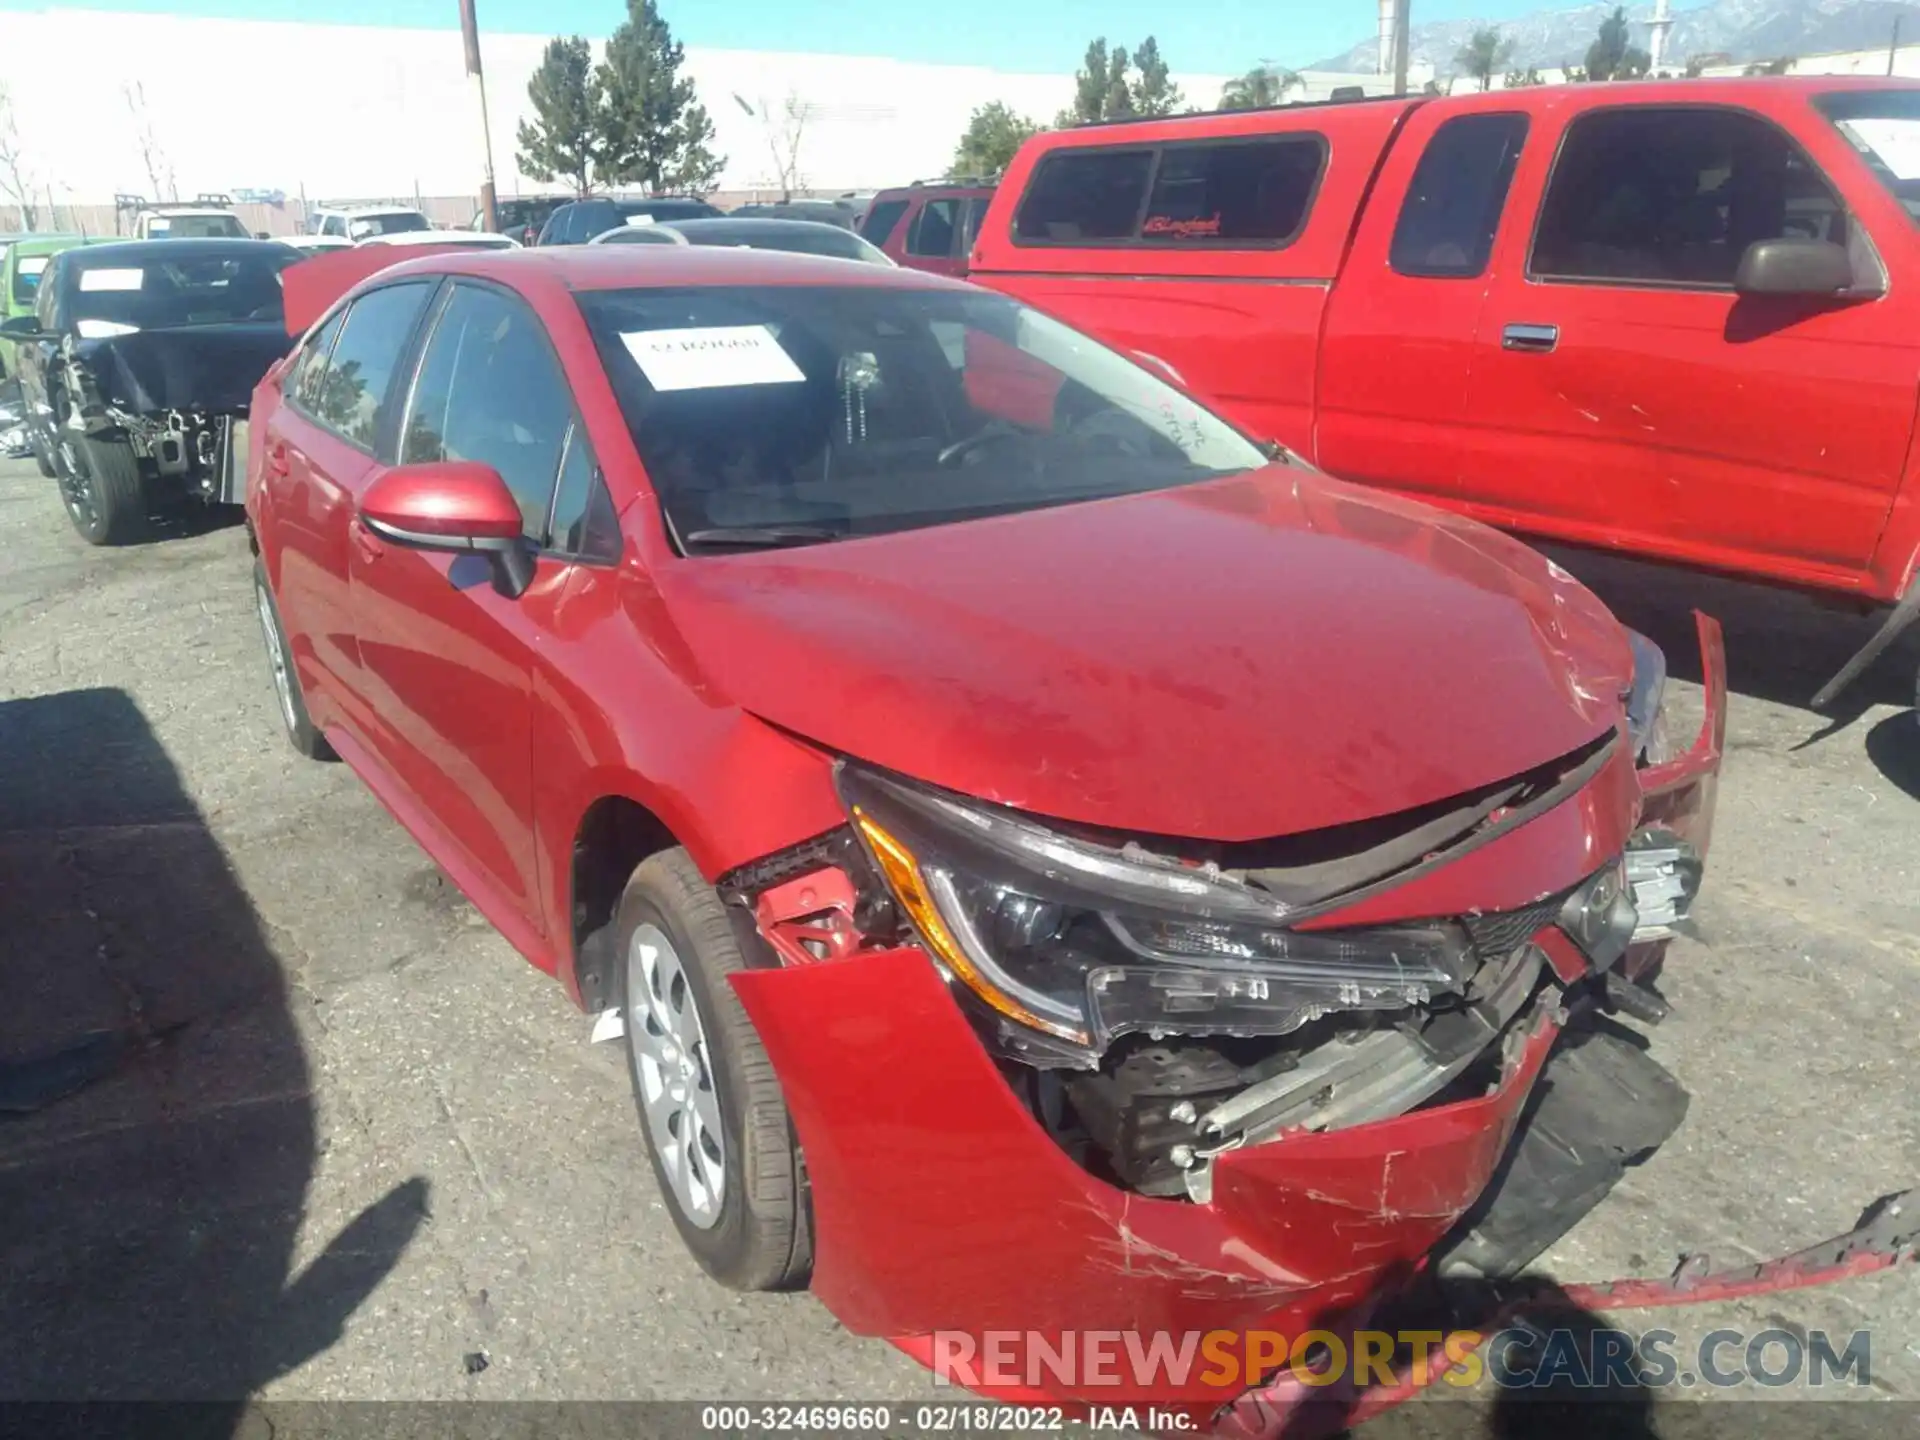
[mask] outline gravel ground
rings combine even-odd
[[[0,1397],[265,1397],[276,1400],[901,1400],[945,1394],[883,1343],[849,1336],[807,1295],[736,1297],[705,1281],[682,1249],[646,1170],[616,1048],[588,1046],[586,1019],[491,932],[344,767],[302,763],[281,739],[255,627],[242,529],[187,523],[136,549],[89,550],[30,463],[0,462],[0,1057],[17,1059],[97,1029],[147,1037],[114,1075],[55,1105],[0,1125]],[[1920,645],[1907,643],[1881,664],[1837,723],[1812,715],[1803,701],[1872,626],[1795,597],[1577,551],[1555,553],[1628,619],[1668,646],[1685,700],[1698,701],[1687,609],[1705,607],[1726,622],[1734,690],[1716,843],[1697,941],[1680,941],[1666,967],[1673,1017],[1654,1034],[1654,1052],[1694,1094],[1683,1130],[1547,1258],[1563,1280],[1664,1272],[1682,1248],[1756,1259],[1843,1231],[1874,1196],[1920,1182],[1920,1132],[1907,1063],[1920,1000],[1920,728],[1909,708]],[[1920,1399],[1920,1284],[1911,1270],[1799,1295],[1703,1308],[1669,1323],[1685,1347],[1713,1327],[1872,1330],[1872,1385],[1848,1394]],[[1381,1429],[1460,1428],[1428,1404]],[[1702,1406],[1661,1405],[1661,1433],[1685,1433]]]

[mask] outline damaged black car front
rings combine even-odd
[[[301,257],[277,242],[245,240],[171,240],[90,246],[57,255],[41,283],[34,314],[6,321],[5,333],[18,342],[22,406],[77,531],[91,544],[118,544],[141,537],[155,508],[171,503],[239,504],[244,490],[246,417],[252,389],[286,347],[280,273]]]

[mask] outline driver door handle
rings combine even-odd
[[[1557,347],[1558,327],[1554,325],[1517,322],[1508,324],[1503,328],[1501,342],[1504,350],[1540,353],[1551,352]]]
[[[386,546],[356,517],[348,521],[349,536],[354,549],[363,561],[370,563],[379,560],[386,552]]]
[[[286,443],[282,441],[270,440],[265,448],[265,458],[266,468],[275,475],[284,476],[290,473],[290,468]]]

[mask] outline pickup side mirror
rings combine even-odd
[[[1805,238],[1779,238],[1753,242],[1742,255],[1734,279],[1734,290],[1741,295],[1812,296],[1831,296],[1850,289],[1854,282],[1853,265],[1846,247],[1830,241]]]
[[[253,237],[259,240],[270,240],[274,238],[271,232],[263,231],[255,231]]]
[[[491,466],[469,462],[437,462],[402,466],[385,472],[369,486],[361,502],[358,520],[375,536],[394,544],[425,550],[484,554],[489,562],[496,591],[517,599],[533,580],[533,555],[525,540],[520,506],[498,472]]]
[[[48,338],[52,338],[49,332],[45,332],[40,329],[37,317],[31,314],[9,317],[0,323],[0,335],[8,339],[29,341]]]

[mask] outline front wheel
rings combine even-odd
[[[77,532],[90,544],[101,546],[124,544],[142,537],[147,525],[147,498],[137,457],[127,440],[76,436],[64,428],[56,433],[53,461],[66,510]]]
[[[702,1268],[727,1286],[744,1292],[790,1288],[804,1283],[811,1268],[812,1238],[803,1164],[773,1066],[725,976],[748,967],[732,917],[683,849],[651,856],[636,869],[618,905],[616,986],[625,1024],[630,1077],[653,1169],[678,1232]]]

